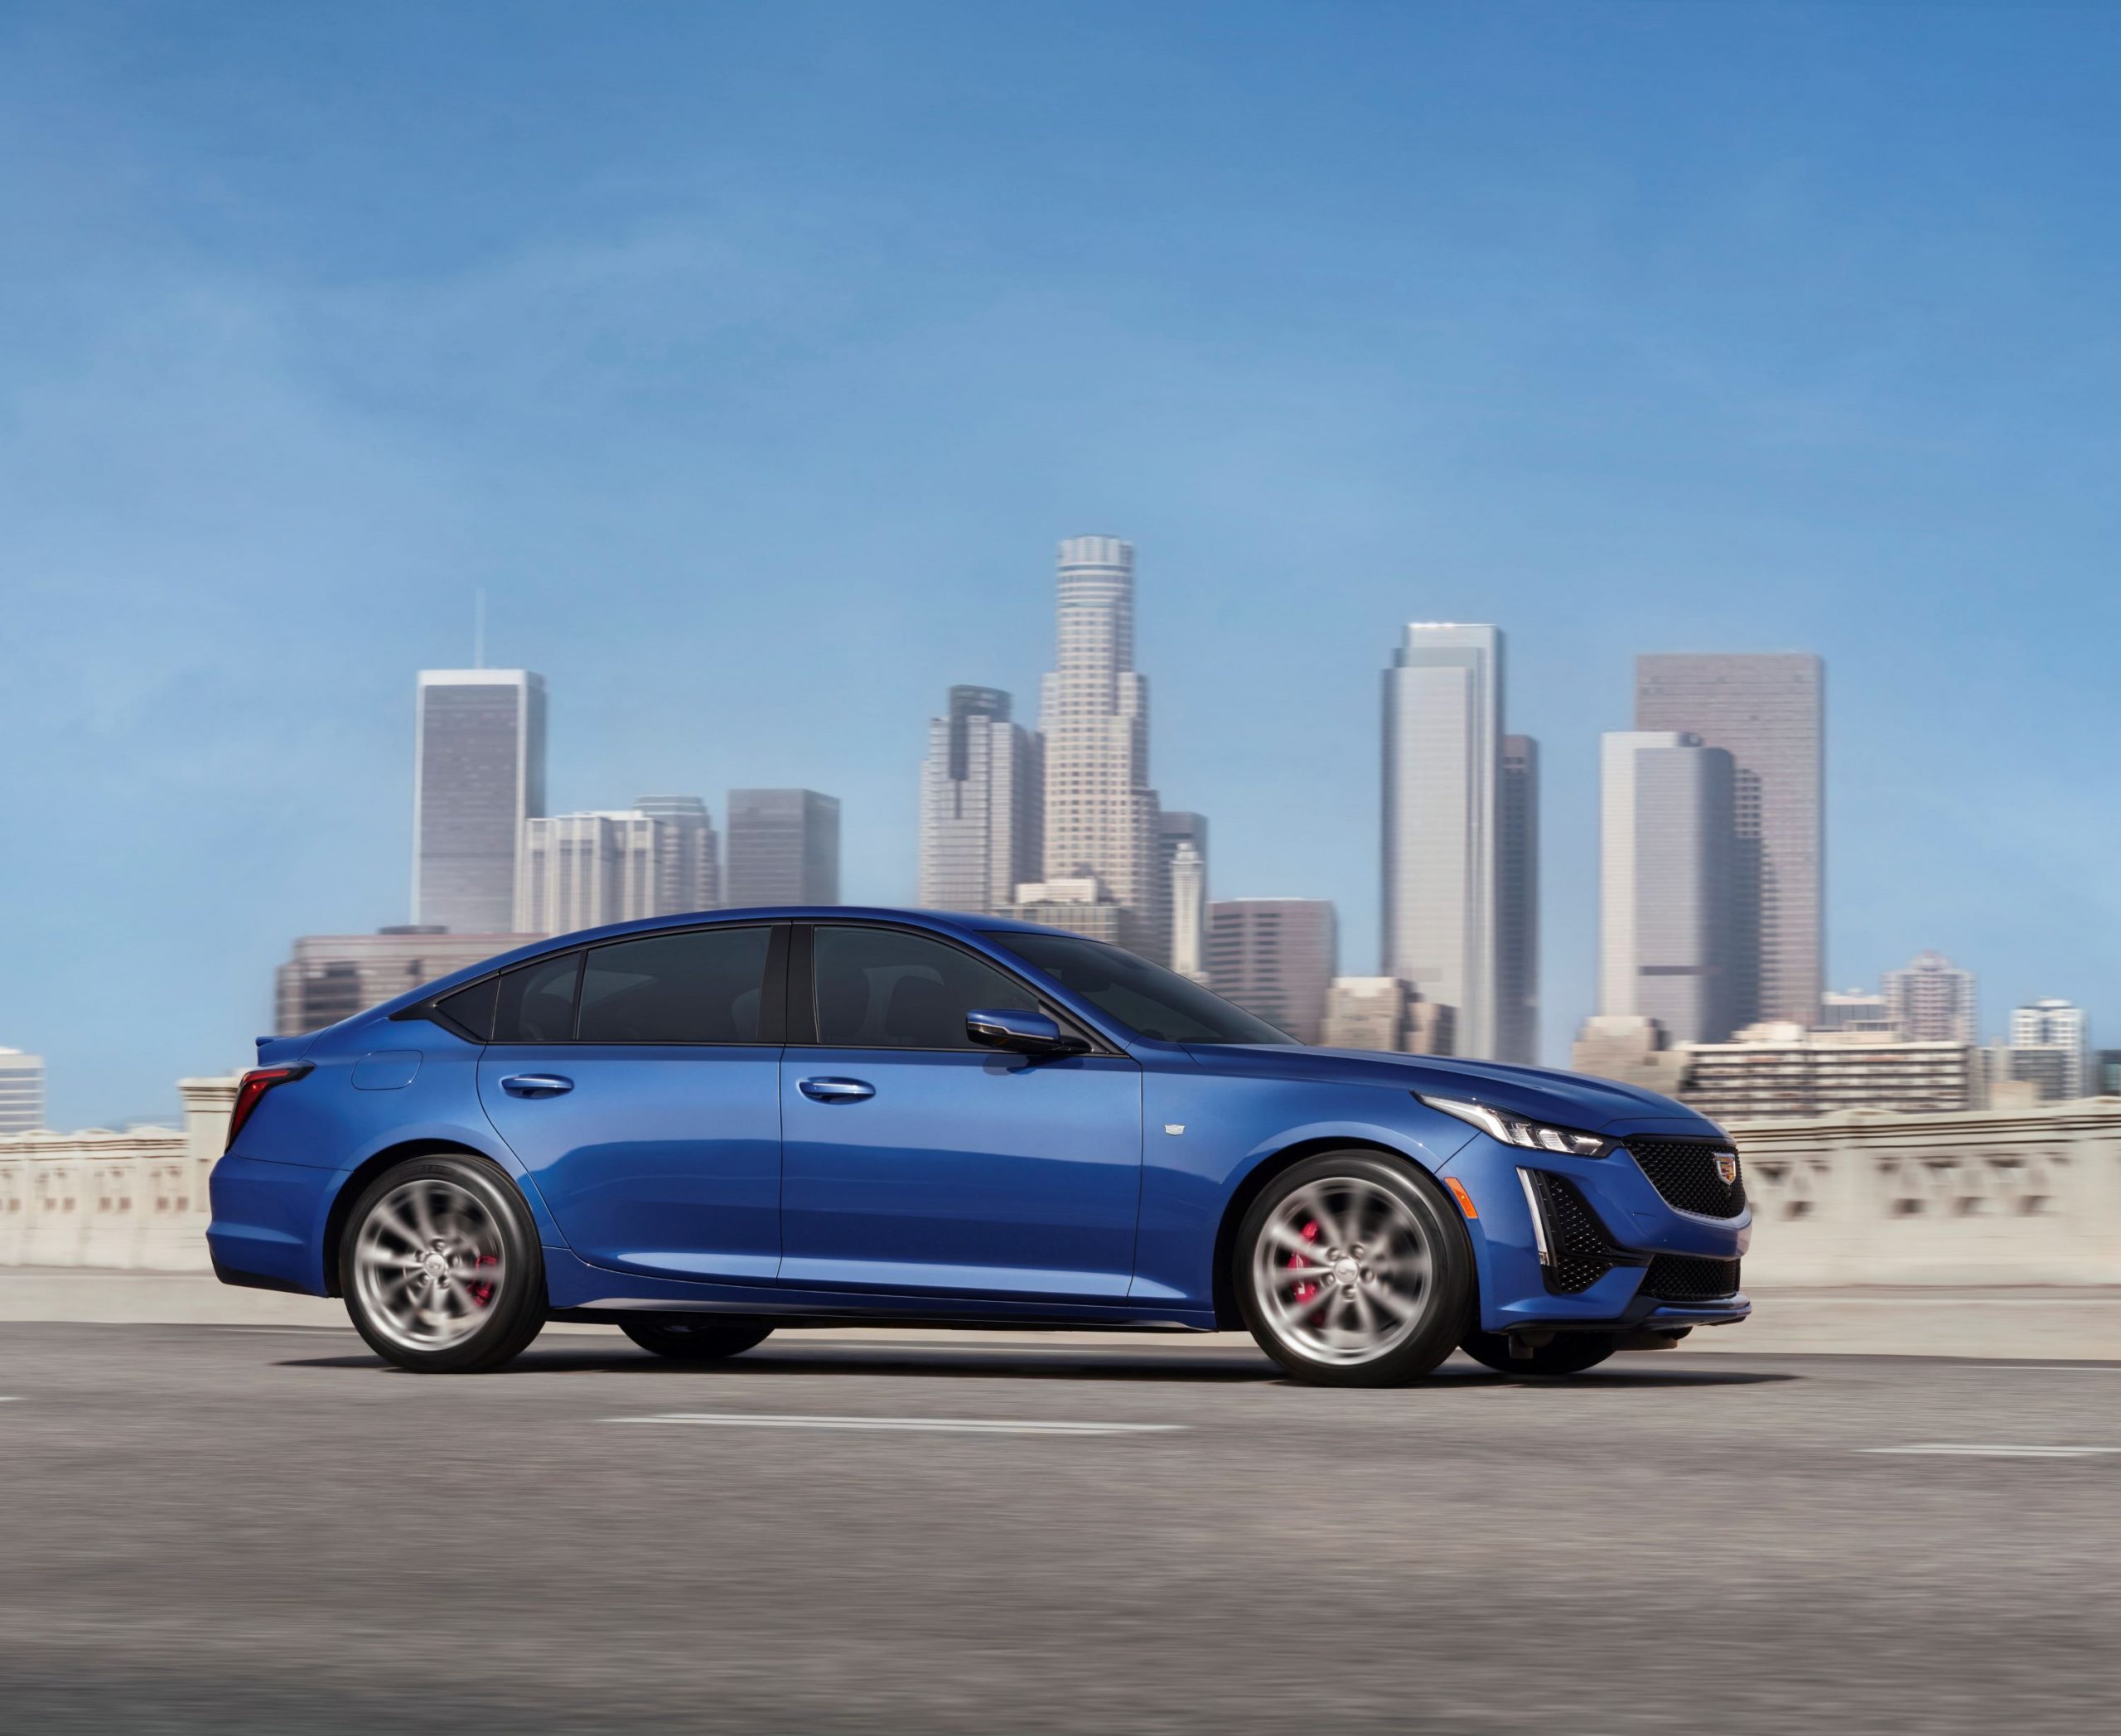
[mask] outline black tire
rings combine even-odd
[[[740,1355],[763,1342],[773,1329],[772,1323],[741,1318],[700,1315],[688,1318],[668,1316],[620,1321],[621,1331],[639,1347],[661,1356],[688,1362],[715,1362]]]
[[[499,1367],[515,1357],[537,1337],[546,1319],[548,1299],[539,1239],[527,1206],[512,1181],[495,1167],[477,1159],[447,1153],[408,1159],[385,1172],[365,1187],[348,1216],[338,1250],[339,1283],[353,1325],[374,1351],[400,1367],[419,1372],[476,1372]],[[468,1265],[461,1260],[442,1288],[456,1287],[465,1323],[457,1336],[418,1342],[389,1305],[393,1292],[387,1270],[372,1282],[363,1282],[364,1245],[420,1256],[417,1245],[390,1231],[389,1224],[410,1224],[407,1198],[428,1205],[428,1228],[452,1232],[459,1224],[486,1253]],[[481,1285],[476,1280],[487,1265],[500,1274],[495,1282]],[[451,1202],[451,1211],[437,1213],[437,1202]],[[454,1243],[456,1236],[443,1233],[433,1239]],[[389,1202],[389,1222],[381,1217]]]
[[[1246,1211],[1233,1241],[1231,1277],[1242,1317],[1260,1347],[1295,1378],[1308,1383],[1342,1386],[1384,1386],[1404,1384],[1428,1374],[1456,1348],[1474,1316],[1476,1280],[1470,1240],[1457,1209],[1432,1179],[1412,1164],[1375,1151],[1355,1149],[1321,1154],[1302,1160],[1273,1179]],[[1271,1240],[1307,1210],[1306,1201],[1343,1202],[1339,1210],[1362,1234],[1363,1202],[1384,1221],[1384,1195],[1398,1202],[1404,1215],[1393,1233],[1418,1234],[1428,1257],[1426,1274],[1412,1298],[1389,1286],[1392,1300],[1413,1310],[1389,1330],[1398,1334],[1373,1352],[1322,1346],[1327,1330],[1306,1328],[1301,1285],[1289,1299],[1262,1295],[1286,1243]],[[1370,1319],[1381,1305],[1370,1272],[1359,1274]],[[1413,1261],[1403,1261],[1389,1269],[1414,1270]],[[1329,1299],[1317,1305],[1331,1310],[1338,1305]],[[1312,1293],[1324,1295],[1326,1286],[1312,1285]]]
[[[1476,1330],[1467,1333],[1460,1347],[1467,1355],[1490,1369],[1504,1374],[1556,1376],[1575,1375],[1602,1362],[1615,1353],[1620,1342],[1618,1333],[1577,1331],[1557,1332],[1547,1343],[1534,1349],[1529,1359],[1512,1356],[1508,1337]]]

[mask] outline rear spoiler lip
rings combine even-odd
[[[257,1053],[254,1066],[289,1065],[305,1057],[316,1032],[308,1032],[291,1036],[262,1035],[254,1039]]]

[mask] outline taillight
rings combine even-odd
[[[232,1148],[236,1139],[266,1093],[276,1086],[301,1078],[313,1070],[311,1063],[301,1062],[250,1071],[241,1077],[231,1110],[225,1152]]]

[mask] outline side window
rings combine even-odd
[[[582,955],[579,952],[531,961],[500,976],[493,1039],[495,1042],[556,1042],[573,1040],[576,989]]]
[[[771,929],[758,926],[655,935],[591,950],[584,964],[577,1035],[583,1042],[751,1044],[759,1041],[762,991]]]
[[[436,1003],[436,1009],[485,1042],[491,1040],[499,979],[490,978],[450,994]]]
[[[1036,1010],[1036,997],[1014,977],[952,945],[921,936],[890,930],[819,926],[814,931],[814,968],[818,1039],[821,1044],[840,1047],[940,1049],[976,1048],[965,1032],[966,1013],[981,1008]]]

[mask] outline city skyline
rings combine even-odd
[[[1205,815],[1163,809],[1147,783],[1147,682],[1133,667],[1134,549],[1126,539],[1095,534],[1059,543],[1056,669],[1044,678],[1041,719],[1075,740],[1061,776],[1089,789],[1072,817],[1073,850],[1046,845],[1046,734],[1012,723],[1007,691],[958,683],[943,718],[931,719],[918,791],[920,903],[932,882],[985,888],[959,907],[1037,913],[998,898],[1006,866],[1070,858],[1077,876],[1021,887],[1024,895],[1109,897],[1106,874],[1117,872],[1138,900],[1101,924],[1038,916],[1162,953],[1172,947],[1173,887],[1194,903],[1203,979],[1221,952],[1230,996],[1314,1042],[1326,1025],[1328,979],[1358,997],[1386,979],[1337,978],[1338,918],[1333,899],[1247,897],[1207,901]],[[548,687],[537,671],[481,668],[418,671],[413,762],[415,918],[441,894],[476,917],[508,892],[517,933],[553,932],[693,907],[843,902],[838,798],[807,789],[734,787],[726,793],[732,862],[726,899],[711,809],[697,795],[640,796],[632,810],[543,814]],[[1776,803],[1761,801],[1762,777],[1694,733],[1635,729],[1600,737],[1597,960],[1591,1013],[1650,1016],[1674,1044],[1725,1042],[1751,1009],[1771,1019],[1765,977],[1780,972],[1778,1008],[1788,1007],[1790,964],[1768,961],[1761,930],[1788,931],[1786,915],[1736,916],[1742,900],[1769,912],[1767,846],[1743,869],[1745,842],[1772,834]],[[1507,991],[1529,1013],[1538,999],[1539,744],[1530,736],[1505,733],[1505,634],[1495,626],[1412,621],[1387,672],[1379,759],[1387,840],[1409,787],[1433,808],[1441,789],[1465,853],[1452,877],[1425,891],[1428,910],[1471,898],[1446,936],[1489,974],[1469,1036],[1426,963],[1401,968],[1412,1000],[1441,1003],[1453,1053],[1506,1060],[1543,1057],[1504,1052]],[[1809,771],[1795,831],[1807,864],[1819,863],[1826,756],[1817,654],[1637,654],[1635,716],[1703,715],[1760,763]],[[364,934],[305,936],[275,978],[275,1029],[310,1028],[391,992],[368,956],[396,965],[448,925],[417,921]],[[1822,993],[1805,1024],[1838,1030],[1873,1008],[1886,1024],[1912,984],[1954,981],[1972,1021],[1972,975],[1926,949],[1906,970],[1882,972],[1880,992]],[[1988,1066],[2017,1079],[2034,1007],[2060,1009],[2074,1027],[2075,1061],[2050,1080],[2032,1056],[2043,1090],[2072,1094],[2091,1067],[2084,1011],[2050,998],[2016,1009]],[[1274,957],[1277,907],[1317,913],[1328,938],[1307,957],[1299,1014],[1290,1016]],[[1822,983],[1823,911],[1814,899],[1794,950]],[[1392,947],[1394,845],[1379,862],[1383,946]],[[504,873],[486,837],[511,810],[519,844]],[[1450,854],[1403,826],[1399,853],[1433,863]],[[1758,978],[1728,961],[1749,943],[1762,945]],[[1791,801],[1780,787],[1785,863]],[[1266,955],[1249,938],[1264,912]],[[1796,709],[1780,699],[1795,679]]]
[[[2121,619],[2111,573],[2109,174],[2112,19],[2036,7],[1816,7],[1800,31],[1743,7],[1669,7],[1656,29],[1593,6],[1559,31],[1502,30],[1488,8],[1334,11],[1211,30],[1195,14],[1093,15],[1012,18],[967,12],[948,30],[868,32],[852,57],[788,14],[628,13],[587,31],[528,17],[474,89],[453,79],[479,33],[437,16],[429,55],[383,54],[350,14],[264,34],[156,27],[147,53],[60,9],[12,29],[0,66],[25,171],[0,182],[22,271],[0,287],[15,342],[0,366],[10,631],[0,702],[7,806],[26,826],[86,809],[119,841],[93,850],[6,852],[0,1041],[48,1056],[54,1116],[70,1124],[155,1111],[172,1080],[242,1057],[288,936],[402,921],[408,855],[407,672],[470,663],[472,593],[488,592],[488,662],[542,670],[555,694],[550,806],[606,808],[636,790],[815,786],[845,800],[848,897],[903,902],[915,892],[911,768],[940,695],[969,679],[1030,699],[1049,663],[1047,544],[1085,528],[1123,530],[1155,573],[1137,650],[1154,684],[1158,788],[1215,822],[1215,892],[1331,897],[1351,967],[1375,958],[1375,665],[1407,619],[1495,620],[1512,633],[1510,725],[1543,743],[1544,1054],[1564,1055],[1593,980],[1597,734],[1630,726],[1629,670],[1643,650],[1817,651],[1834,668],[1828,979],[1865,982],[1933,945],[1979,971],[1991,1009],[2061,994],[2121,1029],[2120,831],[2104,747],[2121,722],[2106,652]],[[1077,91],[1109,89],[1132,123],[1085,130]],[[116,969],[140,1014],[114,1047],[106,979]]]

